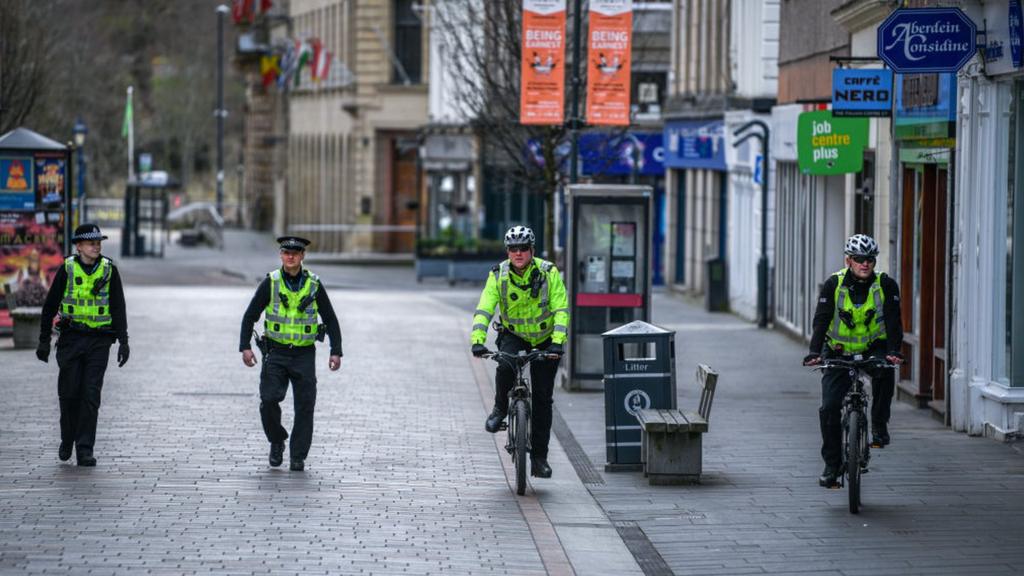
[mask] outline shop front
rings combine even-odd
[[[1024,71],[1021,54],[1022,34],[1020,2],[985,2],[984,15],[989,25],[987,45],[1004,50],[987,50],[982,66],[971,66],[959,77],[958,154],[956,161],[956,193],[952,201],[950,219],[955,224],[950,255],[953,289],[949,367],[949,422],[954,429],[1007,441],[1024,436],[1024,289],[1024,209]]]

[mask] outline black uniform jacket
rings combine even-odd
[[[882,272],[880,282],[884,296],[883,309],[886,337],[883,345],[879,342],[872,346],[872,350],[889,354],[900,352],[903,339],[899,286],[894,280]],[[835,293],[838,283],[838,276],[832,275],[825,282],[820,292],[812,323],[813,330],[810,345],[810,351],[813,355],[822,353],[826,340],[826,334],[835,313]],[[844,285],[848,287],[851,301],[858,306],[864,303],[868,296],[875,279],[875,273],[869,279],[861,281],[850,270],[844,275]]]
[[[125,301],[122,282],[117,267],[111,264],[111,274],[109,282],[109,304],[111,319],[111,325],[107,327],[92,329],[79,324],[73,325],[66,329],[74,333],[88,333],[107,334],[113,336],[121,343],[128,343]],[[53,319],[59,311],[61,302],[64,297],[68,279],[66,267],[62,265],[56,273],[43,306],[40,330],[40,342],[49,342],[52,334],[53,324]],[[75,255],[75,259],[87,273],[91,274],[99,264],[102,254],[92,266],[86,266],[80,262],[79,256]]]
[[[250,350],[253,327],[270,301],[271,286],[268,274],[259,285],[244,315],[241,327],[239,351]],[[322,281],[315,297],[319,315],[326,325],[328,335],[330,339],[330,354],[334,356],[342,356],[342,340],[339,322],[331,304],[325,288]],[[303,268],[297,276],[290,276],[281,268],[281,274],[290,289],[298,291],[309,273]]]

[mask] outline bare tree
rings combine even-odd
[[[0,135],[21,126],[36,106],[43,91],[45,81],[44,66],[48,59],[49,46],[47,34],[33,34],[35,17],[41,13],[37,3],[26,0],[6,0],[0,3]]]
[[[438,0],[434,3],[432,34],[441,34],[441,44],[448,57],[446,70],[450,76],[446,80],[452,101],[481,137],[484,157],[501,167],[504,175],[521,188],[543,196],[545,205],[544,248],[549,257],[554,255],[554,200],[561,178],[556,150],[569,133],[565,124],[545,126],[524,125],[519,122],[522,0]],[[527,151],[532,142],[539,153],[541,161]]]
[[[434,0],[431,33],[440,35],[447,77],[443,79],[445,95],[463,118],[476,129],[481,138],[484,157],[500,167],[511,182],[526,190],[543,196],[545,209],[545,252],[554,257],[554,202],[558,188],[564,184],[568,154],[569,124],[572,107],[572,72],[564,70],[566,84],[565,105],[567,122],[548,126],[523,125],[519,121],[520,108],[522,0]],[[580,89],[578,109],[581,128],[584,113],[587,76],[587,49],[583,46],[577,76]],[[637,61],[646,57],[650,37],[633,44],[632,60]],[[629,127],[619,127],[605,130],[609,143],[621,141]],[[596,163],[600,170],[602,161],[608,167],[615,163],[614,146],[608,146],[608,153]],[[569,2],[567,39],[573,38],[572,2]],[[584,2],[583,6],[581,40],[585,41],[588,15]],[[565,43],[567,68],[572,65],[572,46],[570,40]]]

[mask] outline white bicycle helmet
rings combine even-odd
[[[879,250],[877,242],[869,236],[862,234],[855,234],[849,238],[846,242],[844,251],[847,256],[857,256],[874,257],[879,254]]]
[[[504,237],[504,244],[506,248],[513,246],[520,246],[527,245],[532,247],[535,243],[535,236],[532,230],[525,226],[512,226],[506,233]]]

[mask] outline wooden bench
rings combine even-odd
[[[636,411],[636,417],[642,429],[641,458],[646,476],[652,485],[682,484],[699,482],[702,469],[702,434],[708,431],[708,422],[717,382],[718,374],[705,365],[699,365],[697,369],[697,381],[701,390],[700,401],[697,412],[685,412],[681,410],[649,409]]]

